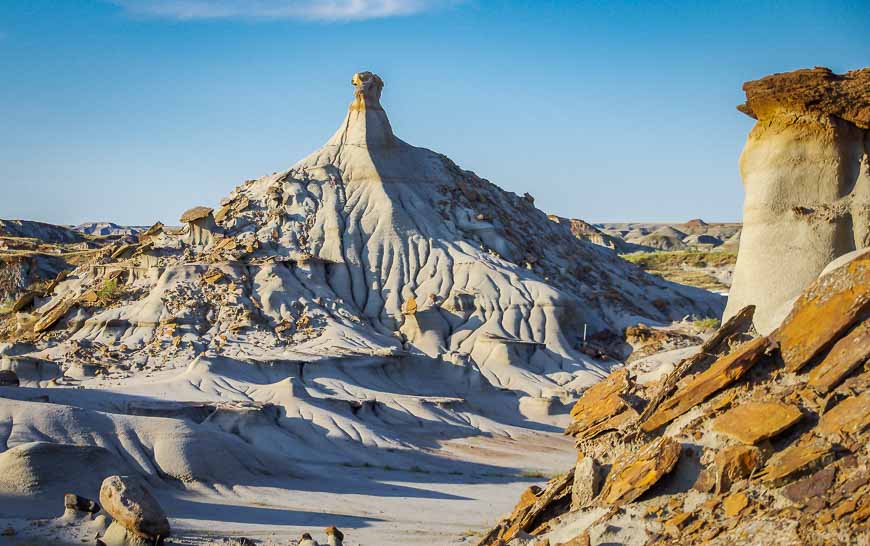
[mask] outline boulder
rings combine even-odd
[[[870,246],[870,177],[867,173],[870,70],[866,68],[837,76],[825,67],[774,75],[744,84],[747,100],[739,109],[758,121],[749,136],[739,161],[745,193],[740,249],[725,315],[726,319],[748,303],[756,305],[755,325],[761,334],[769,334],[777,325],[792,300],[811,283],[832,259],[854,250]]]
[[[114,475],[105,479],[100,490],[100,501],[104,510],[115,520],[106,535],[113,540],[128,540],[131,535],[159,543],[170,534],[170,528],[168,520],[160,505],[145,484],[138,478],[131,476],[122,476]],[[117,542],[110,542],[104,537],[106,544],[122,544]],[[117,528],[116,524],[120,525],[126,533]]]
[[[589,505],[599,493],[603,479],[602,471],[598,463],[592,457],[586,456],[579,460],[575,467],[571,498],[571,509],[576,510]]]

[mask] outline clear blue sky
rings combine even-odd
[[[734,109],[742,100],[741,83],[772,73],[823,64],[838,72],[870,65],[870,1],[729,1],[665,2],[424,0],[15,0],[0,0],[0,218],[30,218],[62,224],[101,219],[129,224],[172,223],[191,205],[214,204],[240,182],[285,169],[322,144],[340,124],[351,97],[350,75],[365,68],[379,73],[387,83],[382,100],[398,135],[412,144],[433,148],[510,191],[532,193],[542,210],[593,221],[640,220],[682,221],[693,217],[723,221],[740,219],[742,195],[736,161],[752,121]]]

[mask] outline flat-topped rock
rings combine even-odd
[[[798,422],[802,416],[800,409],[791,405],[775,402],[746,402],[732,409],[717,418],[713,424],[713,430],[730,436],[745,444],[754,445],[780,434]]]
[[[836,116],[865,129],[870,128],[870,67],[839,75],[824,67],[817,67],[812,69],[802,69],[791,72],[774,74],[758,80],[746,82],[743,86],[747,101],[736,108],[754,119],[768,119],[783,110],[790,111],[813,111]]]

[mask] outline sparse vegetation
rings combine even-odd
[[[117,279],[110,279],[103,282],[103,283],[96,291],[97,297],[102,305],[108,305],[119,299],[123,293],[123,289],[119,287]]]
[[[637,265],[648,272],[673,282],[703,288],[708,290],[721,291],[728,290],[729,286],[725,284],[705,270],[733,267],[736,262],[736,253],[720,251],[691,251],[682,251],[641,252],[623,255],[624,259]]]
[[[707,318],[694,321],[693,324],[696,328],[707,330],[715,330],[719,328],[721,324],[721,320],[714,318]]]

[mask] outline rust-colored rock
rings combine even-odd
[[[870,391],[865,391],[859,395],[847,398],[822,415],[816,429],[820,434],[831,437],[838,437],[844,434],[857,434],[870,427]]]
[[[725,498],[722,504],[724,513],[728,517],[732,517],[736,516],[745,509],[749,504],[749,500],[745,493],[737,492]]]
[[[713,424],[713,430],[727,435],[745,444],[754,445],[762,441],[773,437],[783,432],[798,422],[802,416],[801,410],[794,406],[777,402],[747,402],[732,409],[717,418]]]
[[[625,461],[613,468],[606,479],[605,484],[600,496],[602,504],[622,504],[632,502],[648,490],[673,469],[681,455],[681,445],[670,437],[663,437],[648,444],[636,454],[627,456]]]
[[[827,393],[842,382],[847,376],[870,357],[870,320],[866,320],[853,329],[844,337],[837,342],[819,365],[815,366],[809,373],[809,385],[822,393]]]
[[[819,112],[836,116],[865,129],[870,128],[870,69],[866,68],[848,72],[842,75],[834,74],[829,68],[817,67],[785,73],[774,74],[758,80],[746,82],[743,86],[747,99],[745,104],[738,106],[738,110],[753,118],[761,120],[771,118],[780,111]]]
[[[789,371],[797,372],[836,341],[856,322],[870,310],[870,251],[862,255],[820,278],[804,291],[795,303],[792,311],[771,337],[779,343],[782,357]]]
[[[641,427],[646,432],[650,432],[670,422],[707,398],[738,379],[767,353],[772,344],[768,338],[760,337],[741,345],[731,353],[719,359],[707,370],[697,375],[686,385],[678,390],[675,395],[661,403],[659,407]]]
[[[825,442],[816,442],[808,441],[790,447],[772,456],[769,460],[760,474],[762,481],[776,486],[781,485],[808,473],[830,462],[833,456],[831,445]]]
[[[630,383],[627,369],[623,368],[612,373],[606,378],[587,389],[573,407],[570,413],[572,421],[566,429],[566,434],[588,439],[610,428],[617,428],[624,423],[607,423],[630,408],[623,398],[630,388]]]
[[[760,450],[756,447],[744,445],[734,445],[726,448],[717,453],[714,460],[715,466],[715,489],[717,493],[723,493],[729,491],[733,483],[741,479],[748,478],[754,471],[760,467],[762,460]]]

